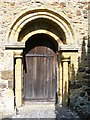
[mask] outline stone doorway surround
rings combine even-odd
[[[74,64],[75,68],[75,72],[78,68],[78,46],[77,42],[73,28],[68,19],[63,13],[52,10],[54,9],[46,8],[35,8],[37,9],[32,9],[23,13],[18,17],[15,20],[10,27],[6,38],[7,39],[6,50],[10,50],[13,51],[13,63],[15,67],[14,68],[14,73],[13,80],[15,80],[15,99],[16,107],[20,107],[23,103],[23,61],[23,50],[25,47],[25,42],[32,36],[38,34],[46,34],[52,37],[58,44],[58,50],[57,54],[58,58],[57,77],[58,75],[57,82],[57,88],[58,104],[65,106],[67,106],[68,102],[69,92],[69,77],[70,71],[69,66],[72,64]],[[44,24],[45,25],[41,24],[39,26],[39,20],[42,24],[43,22],[44,20]],[[34,24],[35,22],[36,26]],[[28,28],[29,25],[29,30]]]

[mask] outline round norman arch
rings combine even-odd
[[[61,43],[66,44],[76,44],[77,42],[75,36],[75,34],[73,28],[68,19],[63,13],[59,12],[56,11],[49,8],[35,8],[37,9],[33,9],[26,11],[17,17],[14,21],[9,28],[9,29],[6,39],[7,39],[7,43],[14,43],[12,44],[19,42],[24,42],[30,37],[33,35],[37,34],[38,33],[43,33],[48,34],[54,38],[59,44],[60,45]],[[23,30],[24,32],[27,28],[27,27],[31,28],[26,32],[25,31],[23,36]],[[45,24],[43,27],[43,23]],[[38,25],[39,24],[41,25]]]

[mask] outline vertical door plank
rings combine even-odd
[[[34,93],[34,97],[33,97],[34,99],[37,95],[38,88],[36,83],[37,81],[37,57],[34,57],[34,59],[33,64],[34,62],[33,67],[33,77],[34,87],[33,91]],[[35,55],[37,52],[37,47],[35,47],[34,52]]]
[[[52,58],[48,57],[47,60],[48,61],[47,64],[47,70],[48,74],[47,72],[48,76],[47,74],[48,79],[47,77],[48,81],[47,85],[48,83],[47,87],[48,85],[48,100],[50,97],[50,91],[51,87],[50,83],[50,79],[51,75],[50,77],[51,72],[50,67],[51,67],[50,64],[50,59]],[[49,49],[51,48],[47,48],[47,54],[50,55],[50,50]]]
[[[43,65],[44,73],[43,86],[44,91],[43,95],[44,93],[44,98],[47,98],[46,91],[47,91],[46,86],[47,82],[46,84],[47,78],[47,65],[46,67],[47,62],[47,58],[45,56],[44,58]],[[46,53],[46,46],[44,49],[44,56]]]
[[[50,81],[51,87],[51,96],[50,96],[52,99],[52,90],[53,88],[52,83],[53,79],[52,74],[52,65],[53,65],[52,61],[53,57],[51,57],[51,77]]]
[[[32,67],[33,65],[32,69],[33,73],[33,80],[32,78],[33,82],[32,88],[33,92],[32,90],[33,94],[32,98],[33,96],[33,100],[34,99],[36,95],[35,88],[37,92],[36,81],[37,77],[36,74],[37,70],[36,72],[37,67],[36,69],[37,65],[37,57],[31,57],[33,58],[33,62]],[[37,50],[37,48],[36,46],[33,50],[33,54],[36,54]]]

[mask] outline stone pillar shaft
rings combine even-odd
[[[70,60],[66,59],[61,61],[63,61],[63,106],[67,106],[68,104],[68,61]]]
[[[59,95],[60,93],[59,98],[59,104],[62,105],[62,88],[63,90],[62,85],[62,64],[60,62],[59,73],[60,78],[60,82],[59,85],[60,83],[59,90]]]
[[[16,103],[16,107],[20,107],[22,104],[22,58],[18,57],[17,59],[16,57],[15,71],[15,91]]]

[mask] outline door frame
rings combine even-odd
[[[57,81],[57,97],[55,97],[59,99],[56,99],[56,103],[60,104],[61,105],[67,105],[68,101],[67,102],[66,99],[68,100],[68,89],[67,92],[67,96],[65,99],[64,97],[64,93],[61,91],[64,89],[65,85],[63,85],[63,82],[66,81],[67,83],[67,88],[68,86],[68,65],[70,60],[70,56],[69,56],[66,58],[59,57],[59,56],[61,52],[60,52],[57,58],[57,67],[58,65],[57,70],[57,78],[58,76]],[[23,53],[22,55],[23,51],[24,50],[18,50],[17,52],[17,49],[14,53],[14,58],[16,59],[15,64],[15,84],[16,82],[15,87],[15,93],[16,101],[15,99],[16,103],[16,106],[19,107],[24,103],[24,99],[23,88]],[[59,70],[60,63],[61,64],[63,64],[64,66],[61,65],[61,67]],[[60,74],[62,74],[62,77],[63,78],[59,78]],[[62,70],[65,69],[65,71],[62,73]],[[63,97],[65,102],[66,100],[66,102],[63,103]],[[61,87],[60,89],[59,86],[61,86]],[[67,67],[67,72],[66,69]],[[60,60],[61,58],[61,62]],[[61,85],[60,84],[61,81]],[[61,68],[61,71],[60,70]]]
[[[62,106],[63,104],[63,106],[67,106],[68,104],[68,98],[69,96],[68,91],[69,87],[68,89],[69,83],[69,64],[71,65],[73,62],[73,60],[77,61],[78,59],[78,51],[77,49],[73,49],[69,46],[68,45],[66,49],[66,44],[62,49],[58,49],[57,54],[58,57],[57,58],[58,65],[57,72],[57,77],[58,75],[57,82],[57,90],[58,104]],[[17,108],[21,106],[24,102],[23,86],[23,50],[25,49],[25,45],[19,44],[17,49],[16,45],[10,46],[10,45],[5,47],[9,50],[11,50],[12,48],[13,52],[13,57],[15,69],[14,68],[14,72],[15,76],[14,74],[15,86],[15,102],[14,104]],[[65,93],[65,82],[67,82],[67,87],[66,91],[67,90],[66,94],[63,93]],[[66,95],[66,98],[65,96]]]

